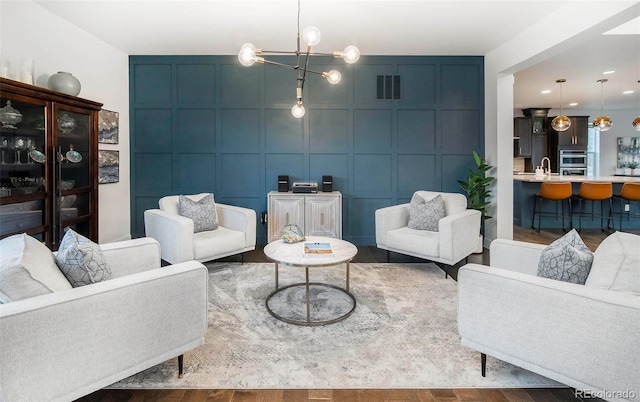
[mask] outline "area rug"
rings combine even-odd
[[[562,386],[556,382],[499,360],[488,357],[486,378],[480,375],[480,353],[460,345],[456,322],[457,308],[457,284],[433,264],[351,264],[350,289],[358,302],[354,313],[344,320],[330,325],[310,327],[287,324],[272,317],[266,310],[265,299],[274,289],[274,264],[209,263],[209,326],[204,345],[184,355],[185,376],[178,380],[176,359],[172,359],[114,384],[113,388],[321,389],[378,388],[529,388]],[[338,267],[311,269],[311,280],[345,286],[345,269]],[[280,267],[280,286],[304,281],[304,268]],[[328,307],[338,310],[330,295],[318,292],[316,299],[325,299],[314,304],[314,308]],[[283,301],[289,303],[295,300],[286,296]]]

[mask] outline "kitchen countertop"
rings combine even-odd
[[[616,176],[612,175],[606,176],[591,176],[569,175],[560,176],[558,173],[552,173],[550,178],[546,176],[542,179],[536,178],[533,173],[517,173],[513,175],[513,181],[532,182],[541,182],[545,181],[570,182],[600,181],[616,183],[635,182],[640,183],[640,176]]]

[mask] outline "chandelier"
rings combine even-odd
[[[564,79],[559,79],[555,82],[560,84],[560,114],[553,119],[551,124],[553,129],[559,132],[565,131],[569,129],[571,125],[571,120],[566,116],[562,114],[562,83],[567,81]]]
[[[306,27],[302,33],[302,39],[306,45],[306,50],[301,52],[300,17],[300,0],[298,0],[296,51],[274,51],[259,49],[255,47],[252,43],[246,43],[242,45],[238,54],[238,58],[241,64],[245,66],[250,66],[256,63],[268,64],[285,67],[297,70],[296,102],[291,109],[292,115],[296,118],[302,118],[305,114],[305,110],[302,99],[304,86],[307,73],[317,74],[327,79],[330,84],[338,84],[341,80],[341,73],[335,69],[328,72],[320,72],[312,70],[308,68],[310,56],[328,56],[332,55],[336,58],[343,58],[346,63],[351,64],[357,62],[360,56],[360,50],[355,46],[347,46],[343,51],[336,51],[330,54],[313,52],[311,48],[319,43],[321,36],[319,29],[313,26]],[[268,60],[261,56],[276,54],[290,54],[296,56],[296,64],[292,65]]]
[[[611,118],[603,114],[603,90],[604,84],[609,80],[605,79],[601,79],[596,81],[601,83],[601,111],[600,116],[596,117],[593,122],[593,126],[601,131],[607,131],[611,128],[613,123]]]

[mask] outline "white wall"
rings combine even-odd
[[[129,123],[128,56],[120,51],[30,1],[2,1],[0,3],[0,54],[2,58],[18,64],[22,58],[35,60],[35,69],[36,85],[46,87],[47,78],[58,71],[69,71],[80,80],[82,87],[79,97],[103,103],[103,108],[119,112],[120,122],[119,145],[99,144],[99,149],[118,150],[120,154],[120,179],[119,183],[99,185],[99,241],[103,243],[130,238],[130,208]]]
[[[595,1],[591,2],[567,2],[563,7],[485,56],[485,152],[488,163],[497,166],[496,179],[493,189],[492,209],[494,218],[486,222],[485,244],[496,238],[513,238],[513,153],[512,144],[513,138],[513,86],[513,74],[581,43],[585,43],[596,36],[619,25],[629,19],[628,15],[637,16],[638,9],[636,1],[605,2]],[[605,138],[605,143],[601,145],[601,150],[609,156],[610,139]],[[601,166],[607,167],[607,161],[601,161]],[[611,113],[612,118],[615,126],[615,116]]]

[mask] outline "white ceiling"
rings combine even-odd
[[[485,55],[560,8],[568,1],[400,0],[301,0],[300,29],[313,24],[322,30],[322,40],[314,50],[328,53],[351,44],[358,46],[364,55]],[[270,50],[295,50],[297,4],[296,0],[276,1],[222,0],[177,1],[139,0],[102,1],[96,0],[36,0],[40,5],[129,55],[236,55],[242,43],[253,42],[257,47]],[[554,80],[564,77],[567,81],[563,86],[563,108],[569,109],[568,102],[580,102],[578,108],[589,110],[600,109],[600,85],[596,82],[606,70],[615,70],[604,87],[605,109],[640,109],[640,19],[636,18],[619,30],[635,34],[601,35],[598,40],[580,45],[515,74],[514,108],[539,107],[558,108],[560,103],[559,86]],[[638,17],[639,6],[630,13],[628,20]],[[552,94],[540,95],[542,89],[552,89]],[[622,90],[635,90],[633,95],[623,95]]]

